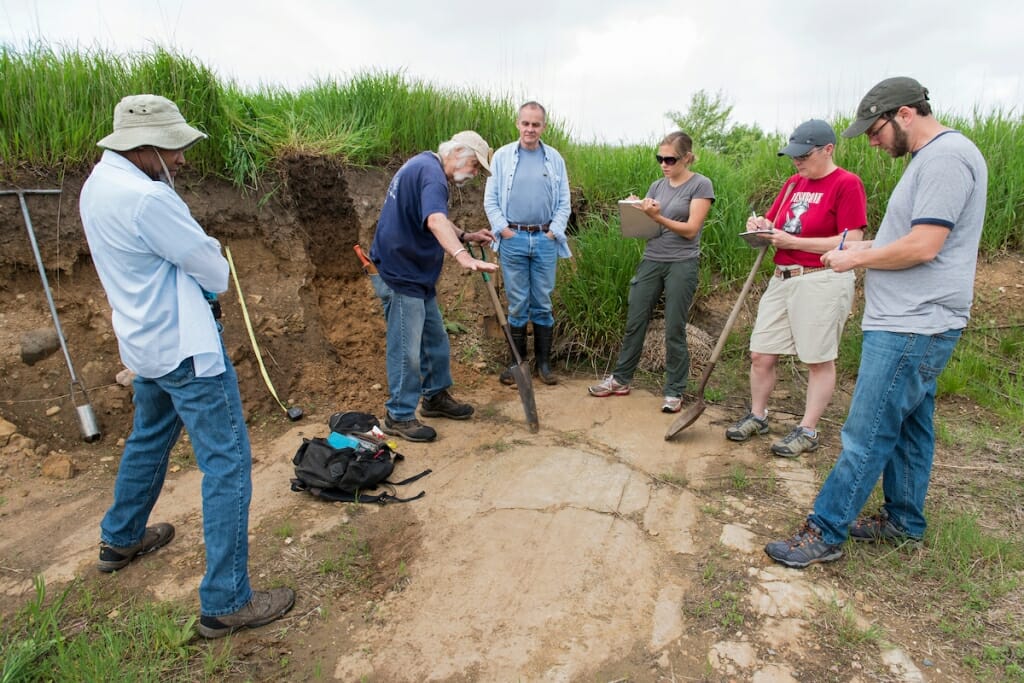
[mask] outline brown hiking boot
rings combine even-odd
[[[406,440],[414,442],[430,442],[435,440],[437,435],[435,430],[431,427],[420,422],[415,417],[408,420],[399,421],[392,418],[390,413],[386,412],[382,431],[386,434],[394,436],[398,436]]]
[[[291,588],[277,588],[269,591],[254,592],[249,602],[241,609],[233,613],[216,617],[203,615],[200,619],[198,631],[201,636],[208,639],[224,637],[243,628],[256,628],[267,624],[283,616],[293,607],[296,595]]]
[[[141,542],[132,546],[121,548],[114,547],[102,542],[96,567],[99,571],[108,573],[122,569],[132,562],[136,557],[152,552],[166,545],[174,538],[175,532],[174,527],[168,523],[159,523],[146,528],[144,536]]]
[[[423,417],[441,417],[456,420],[463,420],[468,419],[474,414],[474,409],[471,405],[457,401],[445,389],[429,398],[422,398],[420,412]]]

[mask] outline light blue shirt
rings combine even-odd
[[[486,181],[484,206],[494,238],[493,249],[497,252],[501,237],[500,232],[506,228],[510,222],[507,217],[509,198],[519,160],[520,142],[516,141],[499,148],[492,157],[491,174]],[[571,256],[566,237],[566,229],[571,210],[569,185],[565,163],[558,151],[540,142],[544,155],[544,165],[550,185],[551,209],[550,229],[557,239],[559,257],[566,258]]]
[[[229,268],[218,241],[207,235],[191,214],[185,202],[165,183],[154,181],[120,154],[107,150],[84,184],[80,197],[80,212],[91,255],[113,312],[112,320],[123,364],[143,378],[158,378],[177,368],[183,360],[193,356],[196,377],[217,376],[225,371],[221,339],[203,290],[219,294],[227,289]]]

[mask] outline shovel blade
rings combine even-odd
[[[539,420],[532,383],[531,372],[527,362],[511,365],[509,369],[516,383],[528,426],[531,432],[536,433],[539,429]]]
[[[702,398],[695,403],[677,417],[670,426],[664,437],[666,441],[670,440],[677,434],[691,425],[702,415],[706,408],[705,403]]]

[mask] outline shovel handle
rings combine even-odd
[[[375,266],[366,255],[359,244],[357,244],[352,247],[361,263],[361,267],[366,274],[369,275],[377,273],[377,270]]]

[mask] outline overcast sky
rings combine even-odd
[[[686,108],[694,91],[721,92],[734,107],[732,120],[786,133],[806,118],[851,115],[864,92],[883,77],[911,75],[927,86],[938,111],[969,114],[973,109],[1024,112],[1021,72],[1024,67],[1024,4],[1005,0],[909,0],[875,3],[833,2],[829,0],[717,0],[684,3],[679,0],[558,0],[501,3],[484,0],[246,0],[0,0],[0,43],[20,47],[40,38],[54,45],[104,48],[120,52],[168,47],[195,58],[242,85],[272,84],[295,88],[321,77],[343,78],[369,69],[402,70],[410,77],[441,85],[540,101],[581,141],[646,142],[672,129],[665,112]]]

